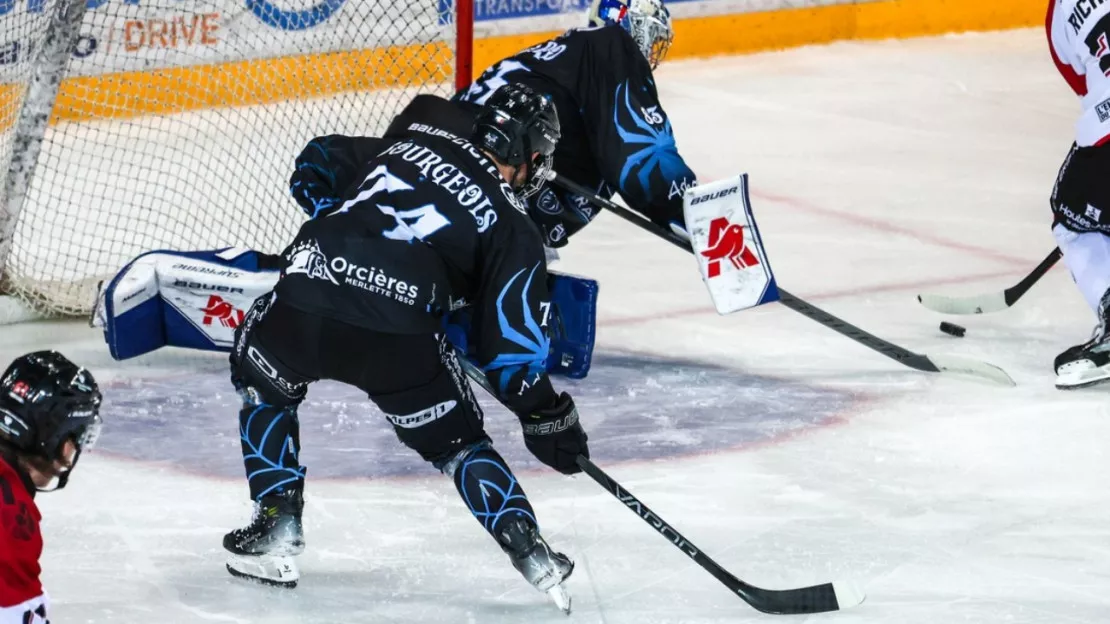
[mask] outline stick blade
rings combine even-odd
[[[983,361],[956,356],[926,356],[941,373],[973,377],[977,379],[984,380],[1004,386],[1011,387],[1016,386],[1016,382],[1002,368]]]
[[[1006,301],[1004,292],[984,294],[966,297],[954,297],[931,294],[918,294],[917,299],[924,307],[943,314],[960,315],[972,315],[998,312],[1009,308],[1010,304]]]
[[[749,586],[739,589],[738,593],[754,608],[764,613],[781,615],[822,613],[842,610],[853,607],[863,602],[865,596],[861,589],[853,583],[840,581],[808,587],[784,590],[770,590]]]
[[[833,585],[839,608],[839,610],[842,610],[854,607],[864,602],[866,595],[860,586],[850,581],[835,581]]]

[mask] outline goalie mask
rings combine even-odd
[[[101,423],[99,409],[102,397],[91,374],[56,351],[40,351],[25,355],[13,361],[0,379],[0,440],[13,447],[16,452],[27,457],[40,458],[52,463],[59,460],[66,441],[72,439],[76,448],[69,468],[57,476],[53,489],[63,489],[83,450],[92,448],[99,434]]]
[[[651,68],[655,70],[665,57],[673,40],[674,36],[670,13],[661,0],[593,0],[589,13],[589,26],[618,25],[630,34],[648,61]]]
[[[493,155],[501,163],[516,167],[525,166],[525,182],[513,190],[524,199],[537,192],[542,186],[551,167],[554,150],[561,136],[559,120],[552,99],[522,84],[512,83],[501,87],[490,96],[476,118],[473,143]]]

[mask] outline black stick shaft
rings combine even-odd
[[[755,609],[769,614],[801,614],[833,611],[853,606],[862,600],[862,595],[846,604],[841,604],[835,585],[831,583],[795,589],[779,590],[763,589],[743,582],[725,570],[643,504],[587,458],[581,455],[576,458],[579,467],[604,488],[638,515],[669,541]],[[494,397],[496,396],[486,377],[465,355],[460,353],[459,360],[466,374]]]
[[[908,350],[874,335],[823,310],[791,294],[780,287],[779,291],[781,304],[868,348],[911,368],[927,372],[940,372],[937,366],[925,356]],[[687,241],[675,234],[615,203],[597,196],[593,191],[558,174],[552,174],[550,178],[552,182],[585,198],[592,203],[692,254],[695,253]]]
[[[1004,291],[1004,299],[1007,306],[1011,306],[1018,300],[1042,277],[1059,261],[1062,256],[1062,252],[1057,246],[1045,258],[1031,273],[1014,286]]]
[[[830,583],[803,588],[784,590],[767,590],[745,583],[723,568],[680,533],[586,457],[579,455],[576,460],[579,467],[589,476],[665,538],[669,542],[754,608],[762,612],[772,614],[802,614],[835,611],[841,608],[834,585]],[[843,607],[854,606],[849,603]]]

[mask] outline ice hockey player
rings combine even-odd
[[[552,165],[559,174],[609,199],[616,191],[632,207],[663,227],[678,228],[684,234],[683,193],[697,182],[694,174],[678,153],[670,121],[659,102],[653,71],[665,56],[674,37],[670,16],[661,0],[594,0],[588,15],[589,27],[574,29],[503,60],[486,70],[474,84],[455,98],[482,105],[501,84],[523,84],[553,97],[564,135],[556,150]],[[548,247],[565,246],[567,237],[583,228],[596,214],[596,209],[581,196],[551,185],[528,200],[531,217],[542,226]]]
[[[0,624],[46,624],[48,620],[48,601],[40,580],[40,557],[44,543],[38,527],[42,516],[34,501],[36,491],[49,491],[64,488],[82,452],[94,445],[100,429],[99,410],[101,395],[91,374],[55,351],[41,351],[25,355],[13,361],[0,379]]]
[[[1110,380],[1110,2],[1091,2],[1087,0],[1050,0],[1047,24],[1051,53],[1060,72],[1082,101],[1083,112],[1077,125],[1076,139],[1060,171],[1051,199],[1054,214],[1053,231],[1066,264],[1083,296],[1098,318],[1091,340],[1063,351],[1055,360],[1056,386],[1062,389],[1078,388]]]
[[[341,201],[320,207],[284,252],[285,267],[272,295],[259,298],[237,330],[231,357],[233,381],[245,401],[240,416],[241,439],[251,498],[257,506],[252,523],[225,536],[230,573],[280,585],[293,586],[300,576],[292,557],[303,551],[302,512],[306,468],[299,463],[298,407],[312,381],[330,379],[357,386],[386,414],[401,442],[453,479],[461,497],[525,579],[569,611],[569,598],[561,584],[574,568],[570,558],[551,549],[541,536],[535,514],[517,479],[484,432],[482,414],[451,345],[442,334],[442,316],[465,301],[473,307],[472,339],[488,381],[502,402],[521,419],[526,446],[541,461],[562,473],[575,474],[577,454],[588,455],[587,440],[570,395],[556,392],[543,367],[548,354],[549,303],[542,240],[519,198],[538,191],[561,133],[551,100],[521,85],[509,85],[489,97],[476,120],[454,103],[432,96],[418,96],[394,122]]]

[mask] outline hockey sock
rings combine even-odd
[[[474,447],[464,454],[454,471],[454,481],[460,494],[475,517],[490,534],[497,538],[501,523],[505,520],[524,517],[534,525],[538,525],[533,509],[520,485],[503,458],[495,451],[489,443],[485,442]]]
[[[306,469],[299,465],[299,425],[295,408],[280,409],[267,404],[244,406],[240,413],[240,431],[242,451],[252,500],[259,501],[264,495],[302,488]]]

